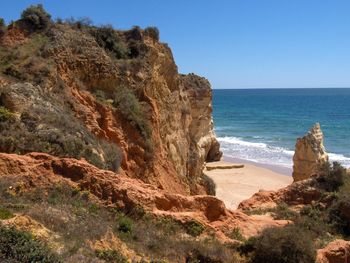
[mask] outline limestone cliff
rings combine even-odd
[[[293,157],[293,176],[294,182],[306,179],[315,174],[321,165],[328,161],[328,156],[325,150],[323,143],[323,134],[320,127],[320,123],[316,123],[304,137],[298,138],[296,143],[294,156]]]
[[[201,177],[204,162],[218,160],[222,157],[213,129],[212,110],[211,101],[212,97],[210,84],[206,79],[193,75],[179,75],[169,47],[148,35],[142,30],[136,27],[128,31],[117,31],[110,29],[90,27],[79,28],[66,24],[55,24],[46,32],[35,33],[27,32],[18,22],[9,26],[7,31],[0,41],[2,48],[1,57],[12,66],[2,70],[0,76],[1,105],[17,115],[16,124],[11,124],[14,130],[24,129],[23,135],[6,134],[6,141],[16,142],[20,137],[35,137],[41,143],[39,147],[27,147],[5,143],[0,144],[1,151],[25,153],[42,149],[50,154],[74,157],[80,157],[100,163],[109,158],[110,154],[100,141],[107,141],[119,147],[122,155],[121,166],[128,176],[137,178],[171,192],[186,194],[205,193]],[[71,155],[66,150],[63,154],[55,148],[69,148],[61,135],[48,141],[44,131],[49,126],[52,131],[69,134],[71,140],[87,147],[85,152]],[[100,44],[98,37],[107,35],[118,40],[118,50],[129,50],[125,53],[116,55]],[[61,116],[61,125],[57,125],[54,115]],[[68,129],[74,123],[81,123],[80,128]],[[21,32],[19,39],[13,38],[13,32]],[[28,52],[32,53],[15,56],[13,52]],[[43,147],[45,140],[49,145]]]

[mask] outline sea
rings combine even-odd
[[[310,89],[213,89],[213,115],[215,131],[225,157],[236,159],[263,165],[270,165],[291,171],[296,139],[305,135],[316,122],[320,123],[324,136],[324,145],[331,161],[338,161],[344,166],[350,168],[350,89],[340,88],[314,88]]]

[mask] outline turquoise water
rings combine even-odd
[[[243,159],[264,164],[273,164],[278,166],[291,168],[294,148],[297,137],[303,136],[315,122],[320,122],[325,138],[325,147],[332,161],[338,161],[350,168],[350,89],[328,88],[330,89],[271,89],[237,90],[213,90],[213,112],[215,131],[225,156]]]

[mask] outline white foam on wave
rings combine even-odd
[[[276,165],[284,167],[292,168],[292,160],[294,153],[292,150],[281,147],[272,146],[265,143],[259,142],[251,142],[245,141],[238,137],[224,136],[226,137],[218,137],[218,141],[220,142],[222,150],[226,156],[230,157],[243,159],[259,163]],[[337,161],[346,167],[350,167],[350,158],[340,154],[328,153],[331,162]]]
[[[348,168],[350,168],[350,158],[343,155],[342,154],[328,153],[329,159],[332,162],[336,161],[340,163],[344,166]]]
[[[244,146],[248,146],[260,148],[266,148],[267,146],[267,144],[263,143],[256,143],[252,142],[244,141],[236,137],[231,137],[225,136],[227,137],[220,137],[217,139],[221,142],[225,142],[233,144],[236,144]]]

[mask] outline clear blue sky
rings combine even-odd
[[[175,59],[181,73],[194,72],[207,78],[211,81],[213,88],[282,88],[323,87],[350,87],[350,0],[220,0],[215,1],[203,0],[179,0],[175,1],[157,0],[45,0],[2,0],[0,15],[8,21],[17,19],[24,8],[31,4],[42,3],[54,18],[81,17],[89,17],[97,24],[113,24],[116,28],[127,29],[134,25],[143,27],[154,25],[160,29],[162,41],[168,43],[173,51]]]

